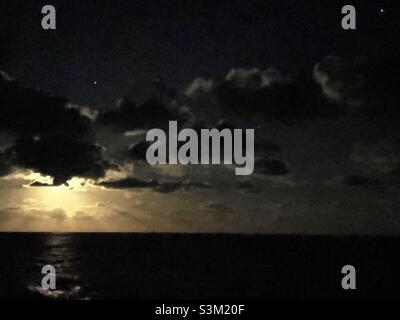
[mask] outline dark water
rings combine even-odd
[[[137,234],[98,234],[0,233],[0,299],[184,299],[247,299],[302,298],[399,298],[400,272],[400,238],[366,237],[290,236],[260,235],[256,236],[232,235]],[[341,267],[347,264],[355,265],[357,272],[357,290],[351,292],[341,289]],[[41,290],[41,267],[47,264],[55,265],[57,274],[57,289],[53,291]]]

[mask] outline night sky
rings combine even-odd
[[[346,3],[338,1],[217,1],[111,1],[52,1],[57,10],[57,31],[44,31],[41,27],[41,7],[46,3],[39,1],[2,1],[0,26],[7,43],[2,68],[23,83],[56,94],[66,96],[79,103],[109,107],[135,83],[162,80],[172,86],[182,87],[197,76],[212,77],[222,76],[233,67],[272,67],[291,72],[301,72],[308,69],[329,54],[357,54],[390,52],[394,54],[399,52],[399,33],[396,1],[389,1],[385,4],[378,1],[352,1],[357,10],[358,31],[348,32],[340,29],[341,7]],[[386,8],[382,14],[380,8]]]
[[[400,76],[399,13],[400,6],[397,1],[351,1],[357,11],[357,30],[342,30],[341,25],[343,1],[240,0],[218,1],[36,1],[3,0],[0,7],[0,230],[69,231],[143,231],[321,233],[336,234],[351,233],[396,234],[400,232],[399,202],[400,180],[400,121],[398,80]],[[165,128],[170,120],[178,120],[182,126],[197,128],[228,127],[256,129],[256,170],[251,177],[237,177],[229,166],[149,166],[144,159],[145,131],[156,127]],[[57,13],[57,30],[41,29],[41,7],[47,4],[55,6]]]

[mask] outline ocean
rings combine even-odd
[[[272,299],[326,299],[399,298],[400,270],[400,237],[344,236],[257,235],[213,234],[62,233],[0,233],[0,299],[128,299],[143,300],[174,299],[193,300],[200,299],[249,300]],[[41,288],[42,267],[49,264],[56,268],[56,290],[50,290]],[[356,290],[344,290],[341,285],[343,276],[341,272],[343,265],[353,265],[356,270]]]

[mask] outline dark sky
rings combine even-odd
[[[399,1],[350,1],[357,9],[357,30],[343,30],[341,9],[348,1],[240,0],[218,1],[120,1],[86,0],[42,1],[2,0],[0,8],[0,230],[27,230],[237,232],[400,234],[400,90]],[[155,128],[167,129],[169,120],[178,120],[179,126],[189,128],[238,128],[255,130],[254,173],[248,176],[236,176],[232,165],[177,165],[151,166],[146,160],[146,131]],[[41,29],[41,7],[49,3],[57,8],[57,30]]]
[[[396,15],[399,7],[395,1],[351,1],[357,10],[357,31],[343,31],[340,26],[341,7],[348,3],[343,1],[280,1],[276,0],[246,1],[235,0],[223,1],[84,1],[34,1],[6,0],[0,3],[0,25],[3,36],[7,39],[1,68],[25,84],[56,94],[66,96],[77,102],[109,107],[137,81],[150,81],[158,79],[172,86],[182,86],[197,76],[214,77],[223,75],[233,66],[266,68],[272,66],[284,71],[297,72],[310,68],[328,54],[346,54],[371,52],[379,53],[388,49],[393,53],[399,46],[397,42],[399,30]],[[51,4],[57,8],[57,31],[45,31],[41,29],[41,6]],[[385,12],[381,13],[379,8],[384,8]]]

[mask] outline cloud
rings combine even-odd
[[[400,60],[396,57],[374,57],[358,56],[354,58],[342,58],[337,56],[331,55],[315,65],[313,74],[315,79],[320,85],[325,95],[334,101],[343,105],[347,113],[357,113],[372,116],[400,117],[398,106],[399,100],[398,81],[400,73]]]
[[[42,221],[44,220],[53,219],[59,222],[68,218],[68,216],[63,208],[56,208],[48,210],[34,209],[30,209],[23,206],[16,206],[12,207],[0,208],[0,218],[1,216],[0,226],[1,228],[1,222],[4,222],[8,220],[20,219],[34,221]]]
[[[238,185],[238,189],[241,190],[242,190],[246,193],[251,193],[256,194],[261,192],[261,187],[257,186],[253,183],[251,181],[245,180],[243,181],[239,181]]]
[[[241,120],[255,119],[259,121],[276,119],[285,120],[307,117],[336,115],[338,111],[336,106],[323,96],[318,85],[312,78],[311,74],[297,77],[285,75],[274,69],[261,70],[256,68],[250,69],[231,69],[223,80],[208,80],[201,78],[195,78],[186,88],[183,98],[183,102],[196,117],[198,121],[212,122],[216,119]]]
[[[179,189],[182,185],[180,182],[174,181],[164,181],[166,182],[159,183],[155,186],[154,190],[161,193],[168,193],[173,192]]]
[[[209,189],[212,187],[208,184],[209,183],[192,181],[188,180],[188,181],[179,182],[175,181],[164,181],[159,183],[154,189],[156,191],[163,193],[168,193],[173,192],[181,188],[185,190],[189,190],[194,188],[199,189]]]
[[[232,213],[234,210],[229,206],[222,203],[214,202],[208,204],[204,207],[208,210],[213,212],[224,213]]]
[[[0,77],[2,81],[6,81],[11,82],[16,80],[12,78],[9,74],[5,72],[0,70]]]
[[[45,183],[37,181],[34,182],[29,185],[29,187],[52,187],[55,185],[51,184]]]
[[[238,88],[244,88],[252,90],[257,90],[268,87],[274,84],[283,83],[290,81],[290,78],[284,76],[277,70],[270,68],[266,70],[261,70],[257,68],[247,69],[237,68],[239,69],[231,69],[225,77],[225,81],[230,83]]]
[[[97,119],[101,125],[111,127],[113,130],[123,132],[138,129],[164,128],[168,127],[169,120],[177,120],[181,125],[184,120],[184,115],[177,110],[170,106],[168,106],[156,100],[150,100],[138,105],[133,102],[123,99],[117,109],[104,112],[100,114]]]
[[[151,143],[145,140],[137,142],[136,143],[131,145],[129,148],[129,156],[134,160],[146,160],[146,154],[147,150],[151,144]]]
[[[347,116],[344,121],[353,120],[348,114],[379,115],[379,102],[383,109],[381,113],[389,115],[398,93],[392,88],[393,72],[384,67],[382,72],[376,69],[384,62],[378,60],[350,59],[328,57],[309,70],[309,74],[291,75],[270,68],[232,69],[221,79],[196,78],[178,95],[136,95],[133,89],[114,109],[101,112],[72,104],[63,98],[49,96],[42,92],[23,87],[7,75],[0,74],[0,102],[4,109],[0,110],[0,130],[13,133],[11,143],[4,143],[0,151],[0,176],[8,174],[15,168],[28,169],[54,178],[54,185],[59,185],[74,177],[79,177],[96,180],[103,178],[110,170],[121,173],[124,164],[132,164],[134,171],[98,181],[97,185],[110,189],[146,189],[164,194],[196,189],[208,190],[212,186],[201,181],[211,181],[213,188],[230,184],[242,197],[255,197],[265,188],[286,188],[285,183],[303,172],[305,182],[320,181],[323,175],[346,177],[339,186],[368,186],[386,182],[379,173],[393,175],[398,174],[400,166],[398,147],[396,140],[400,136],[392,130],[397,124],[385,125],[382,133],[368,126],[362,127],[356,121],[349,131],[346,123],[334,130],[328,125],[317,130],[313,128],[310,119],[331,124],[331,116]],[[143,163],[149,143],[142,140],[147,128],[165,128],[170,120],[178,120],[180,125],[195,128],[256,128],[255,151],[256,155],[255,174],[241,183],[225,169],[214,166],[177,166],[151,167]],[[103,134],[109,143],[106,151],[95,142],[102,139]],[[312,158],[322,161],[314,170],[307,170]],[[175,168],[185,173],[167,178],[167,171]],[[48,182],[32,182],[31,187],[46,187]],[[123,152],[114,152],[113,145],[120,147]],[[270,183],[266,180],[278,181],[281,185]],[[368,134],[375,137],[373,142],[369,140]],[[295,125],[285,125],[299,119]],[[113,166],[114,161],[119,164],[119,168]],[[331,145],[332,153],[326,152]],[[299,184],[292,189],[300,190]],[[222,193],[221,198],[230,196]],[[322,120],[318,117],[329,117]]]
[[[0,153],[0,177],[8,175],[11,171],[11,164],[8,158],[4,153]]]
[[[248,69],[232,68],[223,79],[208,79],[197,77],[189,83],[183,93],[181,102],[191,111],[197,120],[211,123],[217,119],[270,121],[274,119],[285,121],[315,117],[333,117],[351,114],[358,114],[372,116],[400,116],[397,106],[399,102],[398,83],[400,72],[400,60],[395,57],[368,57],[358,56],[354,58],[340,57],[331,55],[316,64],[311,71],[295,75],[285,74],[275,69],[270,68],[264,69],[252,68]]]
[[[0,111],[0,131],[8,131],[20,135],[28,136],[59,133],[64,132],[70,136],[77,137],[87,134],[90,127],[90,118],[83,116],[78,108],[67,107],[68,99],[61,97],[53,97],[39,91],[21,86],[17,81],[11,81],[3,76],[0,79],[0,104],[2,107]]]
[[[177,89],[171,88],[159,79],[155,79],[151,81],[144,81],[142,80],[134,82],[127,92],[125,97],[123,100],[135,102],[136,104],[141,105],[149,101],[155,100],[165,105],[169,105],[175,99],[177,95]]]
[[[377,186],[381,185],[379,179],[365,176],[358,176],[352,175],[354,176],[349,176],[344,178],[343,180],[343,184],[346,186]]]
[[[149,181],[142,180],[132,177],[128,177],[123,179],[111,181],[104,181],[98,184],[99,185],[107,188],[116,189],[122,189],[141,188],[150,188],[158,186],[158,182],[155,180],[147,180]]]
[[[400,167],[400,146],[399,142],[394,142],[390,141],[388,136],[387,140],[381,140],[377,143],[373,142],[366,142],[354,144],[350,157],[350,158],[361,170],[366,172],[383,174],[396,172]]]
[[[257,174],[268,175],[285,175],[289,173],[289,169],[288,171],[286,164],[283,161],[279,160],[260,159],[255,162],[255,171]]]
[[[106,188],[115,189],[121,189],[150,188],[158,192],[163,193],[168,193],[173,192],[179,189],[188,190],[193,188],[200,189],[210,189],[211,187],[208,183],[204,182],[200,182],[188,180],[184,181],[161,180],[159,181],[154,179],[148,180],[144,180],[133,177],[127,177],[122,179],[109,181],[104,181],[97,184]]]
[[[1,35],[0,36],[0,63],[3,63],[7,61],[12,57],[15,56],[12,51],[11,49],[13,46],[14,40],[17,35],[16,36],[17,31],[15,30],[20,28],[7,28],[7,30],[3,29],[3,31]],[[2,28],[4,28],[6,24],[3,23]]]
[[[83,106],[70,103],[67,103],[65,107],[68,109],[74,109],[78,110],[81,116],[89,119],[92,121],[96,120],[96,119],[98,115],[98,111],[88,106]]]
[[[256,140],[255,143],[254,147],[256,156],[271,156],[279,154],[282,151],[280,146],[267,140],[265,141]]]
[[[55,208],[57,209],[50,210],[46,212],[46,216],[53,219],[59,220],[63,220],[67,218],[68,218],[68,216],[65,211],[61,208]]]
[[[193,80],[186,88],[184,93],[188,96],[193,96],[203,94],[207,94],[211,93],[214,87],[214,81],[212,80],[205,79],[201,77],[198,77]]]
[[[94,142],[93,125],[94,114],[87,108],[79,107],[68,103],[68,100],[62,97],[52,97],[40,91],[25,87],[3,74],[0,78],[0,103],[2,107],[0,111],[0,132],[8,132],[14,134],[14,141],[0,152],[0,175],[7,175],[13,167],[28,169],[53,177],[55,186],[61,184],[73,177],[80,177],[96,179],[104,176],[105,170],[111,167],[110,163],[103,159],[102,148]]]
[[[229,224],[234,220],[235,220],[234,214],[235,212],[233,208],[223,203],[217,202],[210,202],[204,206],[205,210],[209,213],[214,221],[218,223],[223,223],[224,225]]]
[[[15,144],[7,149],[7,153],[14,164],[19,167],[29,169],[54,178],[53,185],[59,185],[74,177],[80,177],[93,179],[97,179],[103,177],[107,169],[112,167],[110,163],[103,159],[101,147],[88,142],[74,139],[62,135],[60,136],[46,136],[40,139],[30,138],[21,138],[16,141]]]

